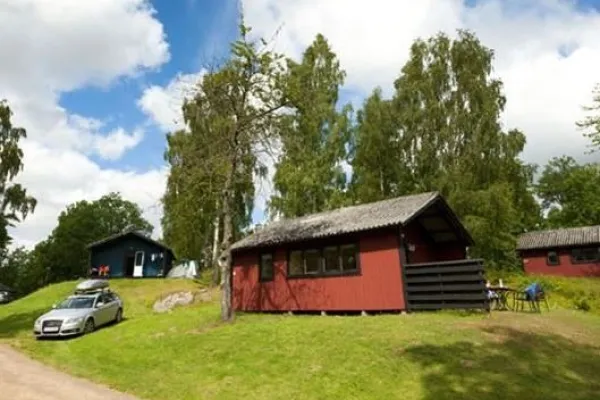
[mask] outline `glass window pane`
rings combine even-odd
[[[344,271],[353,271],[357,270],[357,258],[358,254],[356,245],[352,244],[353,245],[347,245],[341,246],[340,251],[341,253],[342,267]]]
[[[324,263],[324,267],[326,272],[341,271],[341,266],[339,256],[339,247],[325,247],[323,253]]]
[[[557,265],[559,264],[559,260],[558,255],[556,251],[549,251],[547,257],[547,261],[549,265]]]
[[[304,268],[302,251],[297,251],[291,251],[289,257],[289,265],[288,272],[290,276],[295,276],[304,274]]]
[[[319,250],[307,250],[304,252],[305,266],[305,274],[315,274],[320,272],[320,254]]]
[[[260,276],[261,280],[271,280],[273,277],[273,258],[272,254],[262,254],[261,257],[260,272]]]
[[[596,261],[598,258],[598,249],[594,248],[585,248],[581,249],[573,249],[572,254],[574,260],[580,262],[589,262]]]

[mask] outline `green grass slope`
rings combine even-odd
[[[221,324],[218,320],[218,302],[199,303],[164,314],[154,314],[150,308],[156,298],[177,290],[198,289],[198,284],[187,281],[152,280],[148,281],[115,281],[112,285],[125,299],[127,320],[121,324],[102,329],[90,335],[71,340],[35,342],[30,333],[32,321],[50,305],[72,289],[73,282],[52,286],[0,309],[0,339],[36,358],[75,375],[86,377],[147,399],[397,399],[497,399],[518,398],[554,400],[563,399],[598,399],[600,392],[597,373],[600,368],[600,316],[573,310],[558,309],[540,314],[505,312],[489,314],[440,313],[357,317],[264,315],[239,314],[233,324]]]

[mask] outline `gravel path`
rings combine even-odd
[[[0,345],[0,400],[136,400],[136,398],[128,395],[122,394],[91,382],[62,373],[29,358],[5,345]]]

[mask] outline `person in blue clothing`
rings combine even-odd
[[[536,282],[533,283],[526,287],[525,291],[526,297],[528,301],[532,301],[536,300],[538,295],[542,290],[540,284]]]
[[[489,300],[497,300],[499,296],[498,295],[495,291],[491,290],[491,285],[489,281],[489,279],[486,283],[487,295]]]

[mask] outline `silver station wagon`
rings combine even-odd
[[[60,337],[91,333],[98,327],[112,322],[119,323],[123,317],[123,302],[117,294],[108,288],[108,282],[103,280],[85,281],[78,285],[74,295],[69,296],[58,304],[54,305],[52,310],[41,316],[35,321],[33,331],[36,338],[51,337]]]

